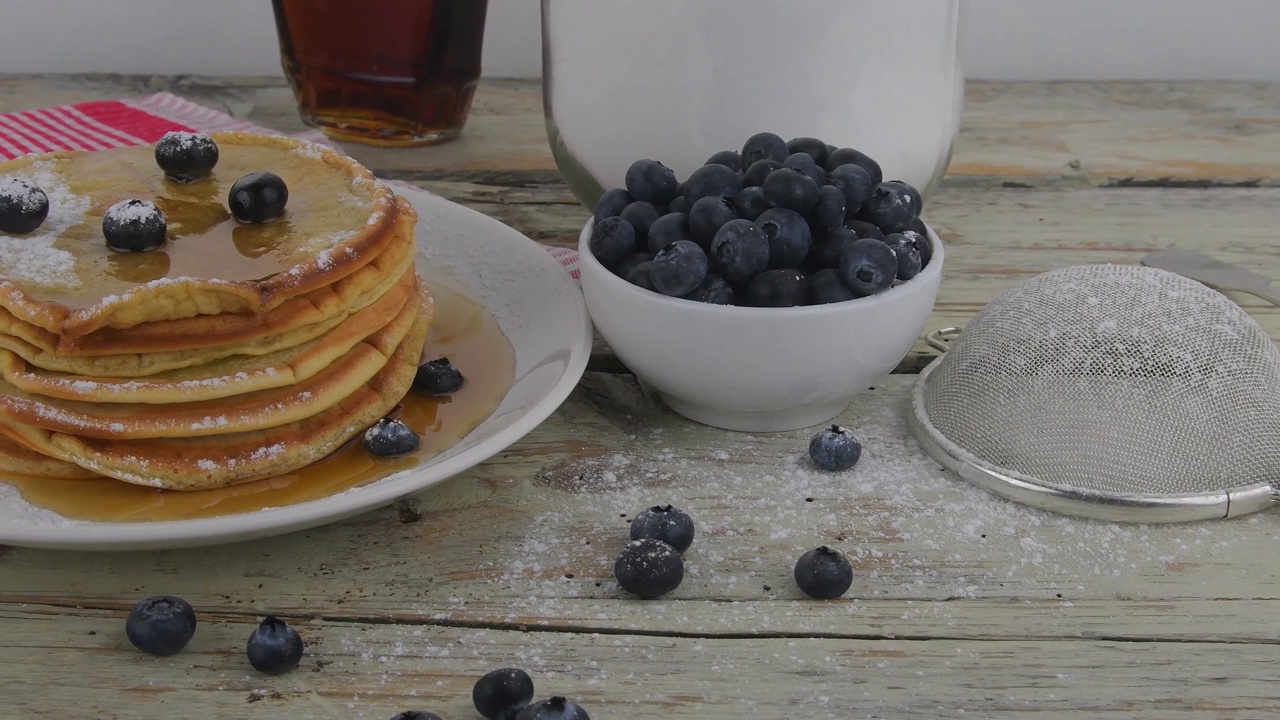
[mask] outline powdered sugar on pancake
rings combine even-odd
[[[0,277],[19,283],[39,287],[51,287],[73,285],[78,282],[75,257],[70,252],[54,247],[54,243],[62,232],[82,222],[91,204],[89,197],[76,195],[69,190],[56,171],[52,161],[45,160],[32,163],[27,172],[10,174],[0,178],[0,182],[12,178],[24,179],[42,189],[49,200],[49,213],[43,224],[31,233],[23,235],[0,234]]]

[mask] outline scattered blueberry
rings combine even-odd
[[[819,188],[817,201],[806,217],[812,229],[820,230],[830,229],[841,225],[845,221],[846,197],[840,188],[830,185],[824,185]]]
[[[681,554],[691,546],[695,535],[695,527],[693,519],[685,512],[671,505],[656,505],[645,509],[634,517],[629,528],[629,539],[634,540],[649,538],[665,542]]]
[[[796,153],[787,157],[783,162],[783,167],[799,170],[809,177],[820,187],[827,183],[827,172],[821,168],[816,164],[811,156],[805,153]]]
[[[771,159],[781,163],[791,154],[782,138],[775,134],[767,132],[762,132],[754,135],[747,139],[741,151],[741,156],[744,164],[748,167],[753,163],[763,159]]]
[[[882,241],[871,238],[861,238],[849,245],[842,254],[837,270],[842,281],[859,297],[876,294],[891,287],[897,274],[898,264],[897,257],[891,248]]]
[[[658,292],[652,281],[652,270],[653,264],[652,260],[645,260],[634,267],[626,274],[625,278],[629,283],[650,291]]]
[[[216,165],[219,159],[219,149],[213,138],[206,134],[174,131],[165,133],[156,144],[154,150],[155,161],[169,178],[182,183],[189,183],[207,176]]]
[[[769,250],[768,269],[799,267],[809,253],[812,245],[812,236],[810,228],[804,217],[795,211],[783,208],[772,208],[759,215],[755,224],[763,231],[769,242]]]
[[[683,185],[683,196],[691,208],[701,198],[711,196],[733,196],[742,188],[742,181],[737,172],[727,167],[717,164],[702,166],[693,171],[685,181]]]
[[[590,720],[589,714],[580,706],[567,700],[561,696],[554,696],[548,699],[526,706],[516,714],[514,720]]]
[[[917,275],[922,267],[922,261],[919,251],[912,238],[902,233],[893,233],[887,236],[886,242],[894,253],[897,259],[897,279],[904,281],[909,280]]]
[[[721,305],[735,305],[735,294],[728,282],[718,275],[712,273],[708,273],[701,284],[692,292],[684,296],[685,299]]]
[[[762,185],[765,197],[776,206],[802,213],[807,212],[817,202],[818,184],[803,172],[797,169],[784,167],[769,173]]]
[[[664,206],[677,196],[679,187],[674,171],[656,160],[642,159],[634,162],[625,173],[624,182],[625,188],[636,200],[651,203],[656,206]]]
[[[704,164],[718,164],[726,166],[735,171],[740,171],[744,169],[743,158],[737,151],[725,150],[716,153],[706,160]]]
[[[622,188],[613,188],[603,193],[598,200],[593,213],[593,217],[597,225],[606,218],[618,216],[625,207],[636,200],[628,191]]]
[[[844,227],[856,233],[857,237],[862,238],[874,238],[882,241],[886,239],[886,234],[873,224],[857,219],[849,219],[844,223]]]
[[[843,164],[854,164],[863,168],[870,178],[873,186],[883,181],[883,176],[881,168],[877,162],[862,152],[849,148],[841,148],[831,152],[824,164],[825,169],[831,171]]]
[[[612,216],[595,223],[587,245],[593,256],[603,265],[611,270],[637,250],[635,228],[630,222],[619,216]]]
[[[688,214],[668,212],[657,219],[649,226],[646,241],[646,248],[650,256],[657,253],[660,249],[672,243],[682,241],[695,241],[690,228]],[[703,246],[704,250],[709,246],[709,241]],[[625,273],[619,270],[619,274],[625,276]]]
[[[486,673],[473,685],[472,696],[473,704],[478,712],[489,720],[503,720],[529,704],[534,697],[534,685],[532,679],[525,670],[517,668],[500,668]]]
[[[683,579],[684,571],[681,556],[673,547],[664,542],[651,538],[628,541],[615,560],[615,576],[623,590],[645,599],[656,598],[677,588]]]
[[[810,137],[798,137],[791,140],[786,143],[787,150],[792,154],[799,153],[804,153],[810,156],[817,165],[822,166],[825,162],[830,152],[827,145],[822,141],[816,138]]]
[[[369,453],[377,457],[392,457],[409,453],[417,449],[420,443],[420,439],[416,432],[406,424],[399,420],[388,418],[383,418],[368,428],[363,435],[363,442],[366,449]]]
[[[846,249],[854,242],[858,240],[858,236],[854,232],[845,227],[838,227],[827,231],[822,235],[820,241],[816,244],[814,252],[819,267],[834,269],[839,267],[840,259]]]
[[[854,295],[839,278],[837,271],[831,268],[823,268],[809,276],[807,304],[814,305],[842,302],[854,299]]]
[[[273,616],[266,616],[249,637],[246,650],[250,664],[257,670],[266,674],[275,675],[286,673],[296,668],[303,654],[303,641],[296,630],[283,621]]]
[[[613,269],[614,273],[621,278],[626,279],[628,275],[634,268],[642,263],[647,262],[651,260],[651,254],[637,252],[629,256]]]
[[[427,362],[420,365],[412,383],[412,389],[419,394],[434,397],[446,396],[455,392],[463,385],[464,377],[460,370],[447,358],[441,357]]]
[[[154,250],[165,243],[167,230],[167,218],[152,202],[138,199],[129,199],[114,204],[104,214],[102,222],[102,231],[108,248],[120,252],[144,252]]]
[[[808,279],[806,274],[799,270],[789,268],[770,269],[757,275],[748,283],[745,294],[748,304],[758,307],[793,307],[805,304],[808,292]]]
[[[151,655],[164,656],[176,654],[184,648],[194,635],[197,622],[193,608],[184,600],[175,596],[159,595],[147,598],[137,603],[127,617],[125,628],[127,637],[136,648]]]
[[[870,197],[873,186],[869,176],[863,168],[855,164],[849,163],[836,167],[829,175],[828,183],[842,192],[846,201],[846,218],[853,216],[856,212]]]
[[[15,234],[24,234],[34,231],[46,220],[49,210],[49,201],[45,192],[39,187],[24,179],[13,177],[0,179],[0,232]]]
[[[709,196],[700,199],[693,204],[688,215],[689,227],[694,241],[705,248],[709,246],[717,230],[727,222],[738,217],[732,197],[718,196]]]
[[[846,428],[834,424],[822,429],[812,437],[809,446],[809,454],[814,463],[825,470],[840,471],[853,467],[861,457],[862,445],[854,433]]]
[[[755,162],[748,167],[744,174],[742,181],[744,187],[762,186],[765,179],[772,171],[782,168],[782,162],[767,158]]]
[[[749,220],[755,220],[764,212],[773,206],[764,196],[762,187],[757,186],[746,186],[733,199],[733,205],[738,217]]]
[[[650,278],[654,287],[663,294],[671,296],[683,296],[695,290],[703,281],[708,271],[708,258],[700,246],[690,241],[679,241],[663,248],[655,255],[650,268]]]
[[[633,226],[636,248],[642,249],[647,247],[647,237],[650,227],[662,214],[654,204],[644,201],[637,200],[622,210],[619,217],[627,221]]]
[[[264,171],[247,174],[233,184],[228,195],[228,204],[231,214],[238,222],[248,224],[259,224],[276,220],[284,214],[289,195],[287,187],[283,179],[273,173]]]
[[[667,205],[666,212],[667,214],[676,213],[687,214],[690,208],[690,205],[683,195],[683,188],[681,194],[674,199]]]
[[[885,233],[899,232],[908,228],[911,220],[920,214],[919,194],[907,184],[900,181],[886,181],[873,187],[871,195],[858,211],[857,218],[872,223]]]
[[[817,599],[831,599],[839,597],[845,593],[852,584],[853,574],[852,567],[847,558],[837,550],[824,546],[820,546],[803,554],[796,563],[794,570],[794,578],[800,590],[810,597]]]
[[[418,710],[407,710],[396,714],[389,720],[444,720],[438,715],[428,711]]]
[[[731,285],[743,286],[754,276],[768,267],[770,252],[770,241],[762,228],[749,220],[737,219],[725,223],[717,232],[711,244],[709,256],[711,271],[721,276]]]

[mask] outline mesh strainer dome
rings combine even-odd
[[[1162,522],[1233,516],[1264,509],[1274,502],[1280,475],[1280,353],[1261,327],[1229,298],[1197,282],[1169,272],[1141,266],[1087,264],[1041,274],[1000,295],[974,317],[950,348],[920,375],[913,392],[913,428],[928,454],[965,478],[1015,500],[1070,514],[1125,521]]]

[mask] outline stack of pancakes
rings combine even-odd
[[[0,178],[22,177],[45,190],[51,210],[42,227],[26,235],[0,235],[0,472],[43,477],[105,476],[162,488],[189,490],[221,486],[289,472],[327,456],[397,406],[413,380],[433,313],[429,294],[415,273],[415,211],[357,163],[314,143],[241,133],[214,134],[221,156],[211,176],[187,185],[168,179],[155,163],[152,146],[83,153],[28,156],[0,164]],[[153,252],[119,253],[105,247],[101,217],[112,204],[133,198],[153,201],[168,218],[168,242]],[[238,224],[226,211],[227,190],[243,174],[270,170],[285,180],[291,192],[284,217],[269,224]]]

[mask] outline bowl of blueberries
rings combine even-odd
[[[622,185],[604,192],[579,237],[581,283],[586,303],[596,328],[621,361],[677,413],[701,423],[734,431],[761,432],[792,430],[828,422],[904,359],[923,331],[936,299],[944,257],[942,242],[920,216],[923,201],[918,191],[905,182],[884,179],[880,165],[862,152],[803,137],[788,141],[767,131],[748,138],[740,150],[719,151],[682,181],[657,159],[639,159],[628,168]]]

